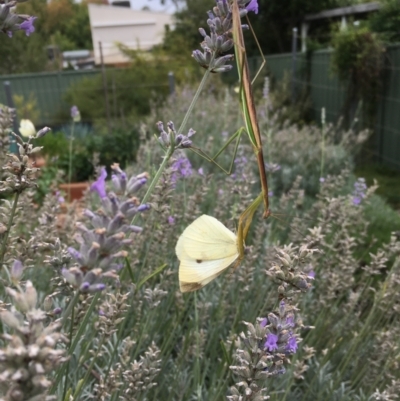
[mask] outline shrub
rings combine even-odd
[[[354,27],[339,31],[334,36],[332,42],[334,49],[332,60],[332,71],[337,74],[340,80],[348,85],[348,90],[346,103],[344,109],[347,120],[354,118],[347,113],[350,109],[353,113],[357,104],[361,99],[364,103],[364,113],[368,126],[371,128],[374,120],[374,107],[380,88],[381,75],[383,66],[383,59],[385,48],[383,44],[376,33],[371,32],[366,26],[358,28]]]
[[[126,129],[121,125],[113,129],[111,135],[108,133],[106,128],[100,124],[93,128],[86,125],[76,124],[74,130],[74,134],[72,160],[72,182],[81,182],[89,180],[93,176],[95,166],[98,164],[109,166],[116,160],[118,160],[122,168],[135,161],[139,140],[139,128],[134,125],[129,125]],[[54,166],[64,171],[64,178],[68,178],[69,160],[69,138],[71,127],[66,125],[61,132],[54,133],[50,133],[38,141],[44,148],[44,154],[48,157],[50,164],[54,163]]]
[[[160,60],[138,55],[133,63],[129,67],[121,69],[106,70],[107,89],[108,97],[108,110],[112,119],[122,120],[145,115],[149,113],[152,104],[157,104],[163,101],[169,93],[168,74],[172,66],[165,62],[161,62]],[[66,101],[70,104],[76,105],[80,110],[83,121],[94,123],[98,119],[103,120],[107,113],[106,99],[104,93],[104,88],[102,75],[98,73],[95,77],[87,78],[69,88],[65,96]]]
[[[368,24],[371,30],[380,34],[381,38],[385,41],[392,42],[399,42],[400,38],[400,33],[398,28],[400,24],[400,3],[396,0],[385,0],[381,2],[381,8],[375,13],[370,16],[368,20]]]

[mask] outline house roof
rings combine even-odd
[[[377,2],[372,2],[370,3],[365,3],[352,6],[338,8],[327,10],[322,11],[318,13],[306,15],[304,19],[306,21],[320,20],[321,19],[336,17],[340,17],[344,16],[370,12],[380,9],[381,4]]]

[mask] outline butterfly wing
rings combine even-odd
[[[238,258],[239,254],[236,235],[233,233],[214,217],[202,215],[186,228],[180,237],[176,246],[176,253],[180,261],[179,272],[179,276],[180,288],[182,292],[194,291],[203,287],[219,275],[227,268]]]
[[[239,254],[237,253],[222,259],[208,260],[197,260],[189,257],[183,253],[179,268],[179,278],[180,290],[183,292],[195,291],[201,288],[210,282],[219,275],[233,263],[238,258]]]
[[[176,253],[179,260],[182,260],[184,253],[193,260],[204,261],[208,260],[223,259],[238,254],[237,240],[236,235],[215,218],[207,215],[203,215],[198,218],[186,228],[180,237],[176,246]]]

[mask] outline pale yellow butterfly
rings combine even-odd
[[[180,236],[175,249],[178,258],[180,262],[179,271],[179,277],[180,291],[187,292],[198,290],[210,282],[230,266],[233,262],[237,260],[240,254],[237,237],[236,235],[215,218],[207,215],[202,215],[189,225]]]

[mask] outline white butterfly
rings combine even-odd
[[[175,249],[177,256],[180,261],[179,272],[179,277],[180,291],[187,292],[198,290],[210,282],[230,266],[239,256],[239,251],[237,241],[237,236],[215,218],[207,215],[203,215],[198,218],[186,228],[179,238]]]

